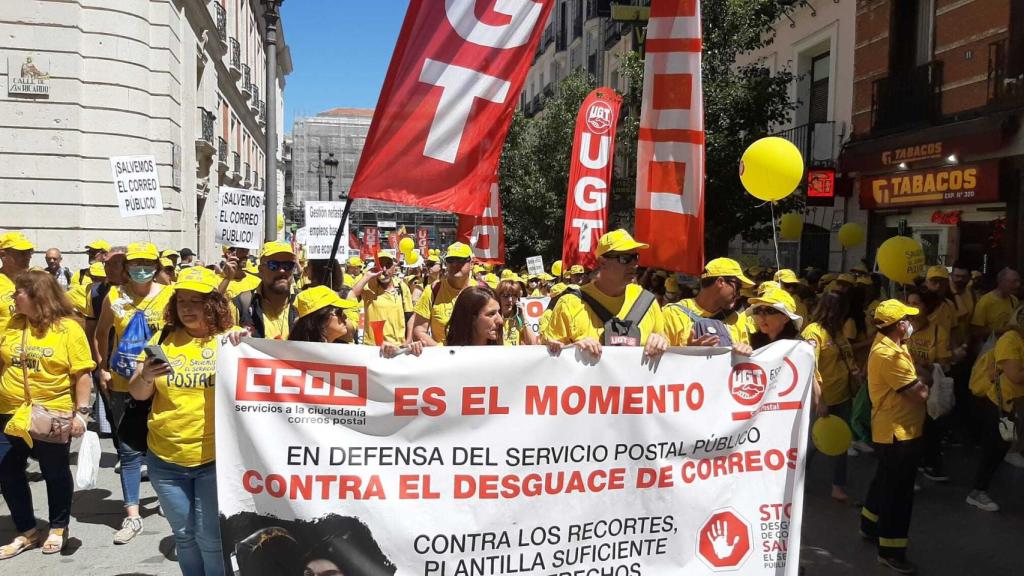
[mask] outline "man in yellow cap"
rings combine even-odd
[[[254,290],[259,284],[260,280],[258,276],[247,271],[246,267],[250,253],[249,248],[227,246],[223,248],[224,260],[221,265],[221,270],[223,278],[220,289],[227,299],[231,300],[243,292]]]
[[[382,250],[377,253],[377,266],[365,273],[354,285],[349,295],[350,299],[363,302],[365,324],[363,342],[368,345],[379,346],[386,342],[399,346],[408,344],[408,323],[413,313],[412,295],[409,286],[398,279],[399,267],[396,258],[392,251]]]
[[[433,346],[445,343],[447,326],[451,315],[455,300],[461,291],[472,284],[472,249],[464,243],[457,242],[449,246],[444,258],[446,269],[444,276],[426,288],[415,306],[413,320],[413,338],[427,346]]]
[[[2,266],[0,270],[0,333],[4,330],[14,314],[14,294],[15,290],[14,277],[28,269],[34,248],[33,244],[21,232],[9,232],[0,236],[0,262]]]
[[[668,348],[668,342],[663,333],[664,320],[655,295],[635,283],[640,250],[647,249],[649,245],[638,242],[625,230],[619,229],[607,233],[600,238],[595,253],[597,260],[596,275],[592,281],[581,286],[579,291],[563,292],[556,303],[551,319],[541,336],[554,354],[564,346],[573,344],[595,356],[601,356],[602,346],[643,346],[648,357],[659,357]]]
[[[774,280],[780,284],[783,289],[793,297],[795,304],[797,314],[809,322],[809,312],[807,304],[800,295],[800,280],[792,269],[780,269],[773,276]]]
[[[161,258],[167,258],[171,261],[174,268],[177,268],[180,258],[180,253],[173,249],[166,249],[161,252]]]
[[[258,338],[286,340],[298,316],[293,297],[292,288],[296,266],[295,256],[290,244],[285,242],[272,241],[263,244],[258,271],[259,284],[254,288],[241,293],[231,299],[232,307],[238,325],[248,330],[253,337]]]
[[[1021,285],[1021,277],[1017,270],[1010,268],[1005,268],[997,274],[997,284],[995,288],[978,299],[971,322],[975,344],[979,346],[992,336],[999,337],[1007,328],[1007,324],[1015,309],[1020,305],[1018,297]]]
[[[574,264],[569,269],[569,273],[570,283],[582,286],[585,282],[586,270],[581,264]]]
[[[729,258],[717,258],[708,262],[701,277],[700,290],[696,296],[665,308],[666,333],[672,346],[721,346],[730,347],[741,344],[749,344],[750,328],[745,315],[736,312],[735,308],[744,287],[753,288],[754,284],[744,273],[739,263]]]
[[[141,242],[129,244],[125,254],[128,282],[117,290],[111,290],[103,301],[94,337],[101,389],[109,392],[114,423],[118,422],[125,412],[129,398],[129,381],[134,371],[136,359],[146,342],[138,343],[134,341],[141,333],[136,331],[137,323],[132,321],[138,315],[148,332],[146,340],[164,326],[164,311],[174,291],[173,287],[161,285],[154,282],[158,266],[159,254],[155,245]],[[139,490],[143,453],[122,442],[118,446],[121,469],[123,500],[126,516],[120,529],[114,535],[114,544],[127,544],[142,531],[142,521],[139,512]],[[112,327],[113,341],[109,340]],[[124,337],[128,334],[133,340]]]
[[[111,245],[106,241],[101,239],[97,239],[85,245],[85,250],[89,265],[98,262],[104,262],[111,250]],[[89,284],[88,276],[89,266],[86,266],[75,273],[72,279],[72,284]]]
[[[906,557],[917,469],[923,450],[923,430],[930,382],[923,381],[916,372],[914,362],[906,344],[913,331],[911,320],[920,311],[897,300],[886,300],[876,307],[873,322],[878,332],[871,349],[868,361],[868,385],[872,408],[872,438],[875,444],[878,463],[861,516],[861,532],[866,538],[878,540],[878,561],[902,573],[913,573],[915,567]]]
[[[359,256],[351,256],[346,262],[343,284],[351,289],[361,277],[362,279],[364,262]]]

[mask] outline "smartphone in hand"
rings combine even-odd
[[[171,369],[169,374],[173,374],[173,367],[171,367],[168,359],[162,348],[158,345],[147,345],[144,349],[146,356],[154,361],[168,365]]]

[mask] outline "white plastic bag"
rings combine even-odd
[[[955,403],[954,390],[954,382],[952,378],[946,376],[939,364],[933,364],[933,371],[932,375],[933,381],[927,402],[927,413],[934,420],[949,413],[953,408]]]
[[[76,478],[76,485],[78,489],[91,489],[96,487],[96,483],[98,476],[101,453],[101,449],[97,433],[90,431],[86,431],[83,436],[79,449],[78,454]]]

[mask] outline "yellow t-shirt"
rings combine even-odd
[[[1001,361],[1014,360],[1024,363],[1024,340],[1018,330],[1008,330],[998,340],[995,347],[994,357],[997,367]],[[1024,386],[1014,384],[1004,375],[1000,375],[1000,382],[1001,393],[1003,398],[1003,411],[1011,411],[1013,399],[1024,397]],[[998,396],[994,385],[988,389],[988,397],[994,404],[998,405]]]
[[[7,275],[0,273],[0,331],[1,333],[13,317],[15,309],[14,298],[15,286],[13,282]]]
[[[850,373],[849,366],[853,365],[853,350],[845,336],[840,339],[833,339],[826,329],[820,324],[812,323],[804,328],[802,332],[802,338],[814,344],[817,370],[820,377],[822,401],[829,406],[836,406],[852,398],[852,392],[850,388]]]
[[[350,288],[354,287],[357,282],[363,277],[363,274],[353,275],[347,273],[343,273],[343,285]]]
[[[260,277],[247,273],[245,277],[239,280],[234,280],[230,281],[225,293],[225,297],[229,300],[233,299],[241,293],[254,290],[258,288],[261,282]]]
[[[512,317],[504,319],[503,328],[503,346],[517,346],[523,343],[522,334],[523,330],[530,330],[529,326],[527,326],[518,313]]]
[[[900,346],[882,334],[878,334],[873,343],[868,361],[868,380],[869,394],[872,405],[872,438],[875,443],[892,444],[894,439],[904,441],[922,436],[926,410],[925,404],[912,401],[900,392],[916,380],[917,376],[911,355],[905,346]]]
[[[907,347],[916,363],[926,365],[930,367],[932,363],[947,364],[951,359],[952,355],[949,344],[949,334],[938,321],[930,321],[928,326],[915,331],[907,343]]]
[[[193,467],[212,462],[215,457],[214,431],[216,358],[224,337],[219,335],[197,340],[181,329],[175,331],[160,345],[173,368],[173,375],[156,378],[152,408],[148,422],[148,450],[164,461],[186,467]],[[150,341],[149,345],[158,344],[160,336],[157,332]],[[146,356],[142,353],[137,360],[143,362]]]
[[[441,280],[438,295],[435,301],[433,294],[433,285],[427,287],[416,304],[414,311],[416,315],[429,320],[431,337],[440,344],[445,343],[447,325],[450,319],[455,300],[462,289],[453,288],[446,280]]]
[[[958,317],[954,326],[951,345],[956,346],[966,343],[970,341],[970,330],[971,322],[976,303],[976,299],[973,292],[970,288],[966,288],[959,296],[962,305],[966,311],[965,315]]]
[[[262,311],[264,330],[264,339],[270,339],[287,340],[290,333],[289,319],[291,306],[287,304],[280,309],[276,315],[269,312],[268,308],[264,307]]]
[[[64,318],[42,336],[29,330],[27,334],[27,364],[30,390],[33,401],[53,410],[69,411],[74,408],[72,395],[73,377],[77,374],[95,369],[90,346],[83,330],[77,322],[69,318]],[[0,414],[11,414],[24,402],[23,373],[21,359],[22,337],[26,322],[23,317],[12,321],[0,335],[0,360],[4,370],[0,378]]]
[[[114,338],[112,342],[112,350],[116,352],[120,340],[132,318],[140,308],[144,308],[147,323],[153,333],[158,333],[164,325],[164,311],[174,291],[171,287],[156,285],[161,289],[155,296],[143,298],[134,297],[128,290],[112,288],[107,297],[113,317]],[[122,392],[128,392],[128,379],[112,371],[111,387],[113,391]]]
[[[407,311],[411,313],[414,309],[411,297],[411,291],[405,283],[396,278],[392,279],[390,286],[383,286],[377,278],[372,278],[364,285],[361,297],[364,304],[365,327],[364,334],[364,344],[376,346],[380,344],[376,340],[372,324],[376,322],[383,322],[383,338],[385,342],[401,345],[405,342],[406,334],[406,320],[405,315]],[[397,287],[397,292],[387,290],[392,286]]]
[[[563,293],[555,306],[552,317],[543,334],[547,341],[559,341],[567,345],[586,338],[593,338],[600,341],[604,330],[604,324],[597,315],[575,294]],[[598,290],[593,283],[588,283],[580,288],[608,310],[614,312],[616,317],[623,319],[629,314],[633,304],[639,297],[644,289],[637,284],[628,284],[623,294],[616,297],[611,297]],[[641,344],[645,344],[649,335],[653,333],[665,334],[665,324],[661,308],[655,300],[640,321]]]
[[[665,333],[671,346],[687,346],[693,330],[693,322],[686,313],[677,306],[683,306],[705,318],[709,318],[715,315],[699,306],[694,299],[685,299],[674,305],[666,306],[663,311],[665,326]],[[733,343],[749,343],[752,327],[746,314],[730,311],[722,321],[728,331]]]
[[[984,327],[989,331],[1002,332],[1007,328],[1007,323],[1020,302],[1015,297],[1003,298],[999,296],[996,291],[991,291],[982,296],[977,302],[971,320],[971,326]]]
[[[545,333],[553,315],[553,308],[549,308],[544,311],[541,316],[538,323],[538,327],[542,340],[546,340]]]

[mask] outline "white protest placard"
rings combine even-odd
[[[569,349],[554,357],[540,346],[426,348],[419,357],[382,358],[374,347],[247,339],[239,346],[221,346],[217,359],[216,438],[217,483],[222,545],[243,576],[274,565],[274,574],[302,573],[301,558],[331,560],[343,573],[406,576],[710,575],[724,571],[739,576],[797,576],[799,567],[804,471],[815,360],[810,344],[784,339],[743,358],[724,349],[673,348],[652,365],[639,347],[605,347],[599,361]],[[464,376],[486,373],[486,382]]]
[[[528,297],[519,299],[518,304],[522,312],[525,324],[533,330],[535,334],[540,334],[540,319],[544,312],[547,308],[551,299],[548,297]]]
[[[295,240],[297,244],[302,245],[306,244],[308,240],[308,230],[305,226],[301,228],[296,229],[295,234]]]
[[[150,215],[158,215],[163,213],[162,199],[155,157],[151,155],[109,157],[117,200],[121,218]]]
[[[307,236],[305,244],[307,259],[326,259],[330,257],[335,236],[337,232],[346,203],[342,201],[305,201],[305,219]],[[347,221],[336,258],[342,259],[346,258],[349,234]]]
[[[544,272],[543,260],[542,256],[531,256],[526,259],[527,268],[530,275],[536,275],[540,274]]]
[[[264,191],[235,188],[220,186],[218,196],[218,215],[215,230],[215,242],[221,245],[245,248],[258,251],[262,246],[264,234]]]

